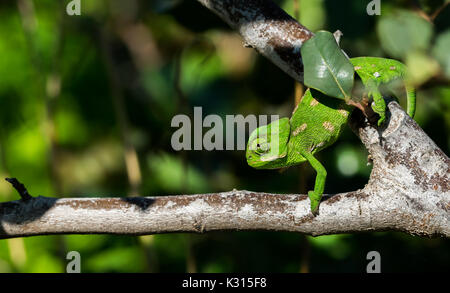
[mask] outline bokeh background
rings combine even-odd
[[[246,164],[244,151],[173,151],[169,140],[175,129],[170,127],[172,117],[180,113],[192,115],[194,105],[203,107],[203,115],[270,114],[289,116],[295,101],[295,82],[271,63],[243,45],[241,38],[217,17],[193,0],[81,0],[81,16],[68,16],[64,10],[69,1],[41,0],[1,0],[0,6],[0,177],[16,177],[26,184],[31,194],[60,197],[147,196],[219,192],[240,189],[278,193],[303,193],[314,185],[314,172],[308,165],[291,168],[285,172],[253,170]],[[67,252],[74,250],[81,253],[82,272],[365,272],[367,252],[375,250],[381,253],[383,272],[426,271],[450,271],[450,242],[447,238],[425,239],[400,233],[387,232],[309,237],[293,233],[257,232],[219,232],[200,235],[177,234],[136,237],[103,235],[48,236],[0,240],[0,272],[65,272]],[[408,64],[418,89],[417,122],[446,154],[450,154],[450,8],[444,0],[414,1],[382,1],[382,16],[366,15],[367,0],[287,0],[275,1],[313,31],[339,29],[345,34],[340,44],[350,56],[376,56],[396,58]],[[367,164],[367,153],[355,135],[347,128],[339,142],[319,155],[329,174],[325,193],[335,193],[363,188],[372,169]],[[19,195],[3,179],[0,183],[0,201],[17,200]]]

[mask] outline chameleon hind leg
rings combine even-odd
[[[372,108],[380,117],[378,121],[378,127],[385,122],[386,116],[386,104],[382,95],[378,90],[373,90],[370,94],[373,98],[374,101],[372,105]],[[407,112],[410,117],[414,118],[415,113],[416,109],[416,93],[415,88],[407,85],[405,85],[406,90],[407,104]]]
[[[313,191],[309,191],[308,194],[311,204],[311,212],[315,215],[317,215],[320,201],[322,197],[324,190],[327,173],[326,169],[324,167],[312,154],[308,152],[303,152],[305,153],[301,153],[308,161],[315,170],[317,174],[316,177],[314,189]]]
[[[380,117],[378,121],[378,126],[382,125],[384,122],[386,118],[386,104],[384,99],[380,92],[378,90],[374,90],[369,94],[373,97],[373,101],[372,108]]]

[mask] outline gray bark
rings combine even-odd
[[[241,35],[246,46],[252,47],[261,54],[266,57],[286,73],[299,82],[303,82],[303,67],[300,50],[303,43],[313,36],[312,32],[303,26],[270,0],[197,0],[220,17]]]

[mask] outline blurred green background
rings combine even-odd
[[[295,82],[271,63],[243,45],[241,38],[217,17],[193,0],[81,0],[81,16],[69,16],[64,12],[68,1],[40,0],[0,1],[0,178],[13,176],[25,183],[31,194],[60,197],[147,196],[228,191],[233,188],[278,193],[303,193],[314,184],[314,171],[308,166],[293,167],[285,172],[253,170],[246,164],[244,151],[173,151],[169,140],[175,129],[170,127],[172,116],[183,113],[191,116],[194,105],[203,107],[203,115],[270,114],[289,116],[294,104]],[[0,240],[0,272],[65,272],[65,255],[72,250],[80,252],[83,272],[365,272],[368,251],[380,251],[383,272],[424,271],[450,271],[450,241],[446,239],[427,239],[389,232],[323,236],[314,238],[292,233],[256,232],[225,232],[199,235],[179,234],[130,237],[103,235],[48,236]],[[370,16],[365,13],[368,1],[304,0],[275,1],[313,31],[324,29],[331,31],[339,29],[345,34],[340,44],[350,56],[378,56],[395,58],[407,63],[418,89],[417,122],[447,155],[450,151],[450,6],[445,6],[444,1],[382,1],[382,16]],[[329,174],[325,193],[336,193],[362,188],[367,182],[371,168],[367,163],[367,152],[348,127],[339,142],[319,155]],[[0,183],[0,201],[17,200],[18,196],[3,179]]]

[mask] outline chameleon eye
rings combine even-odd
[[[269,149],[269,145],[266,143],[258,143],[256,146],[256,153],[261,154],[262,154],[268,151]]]

